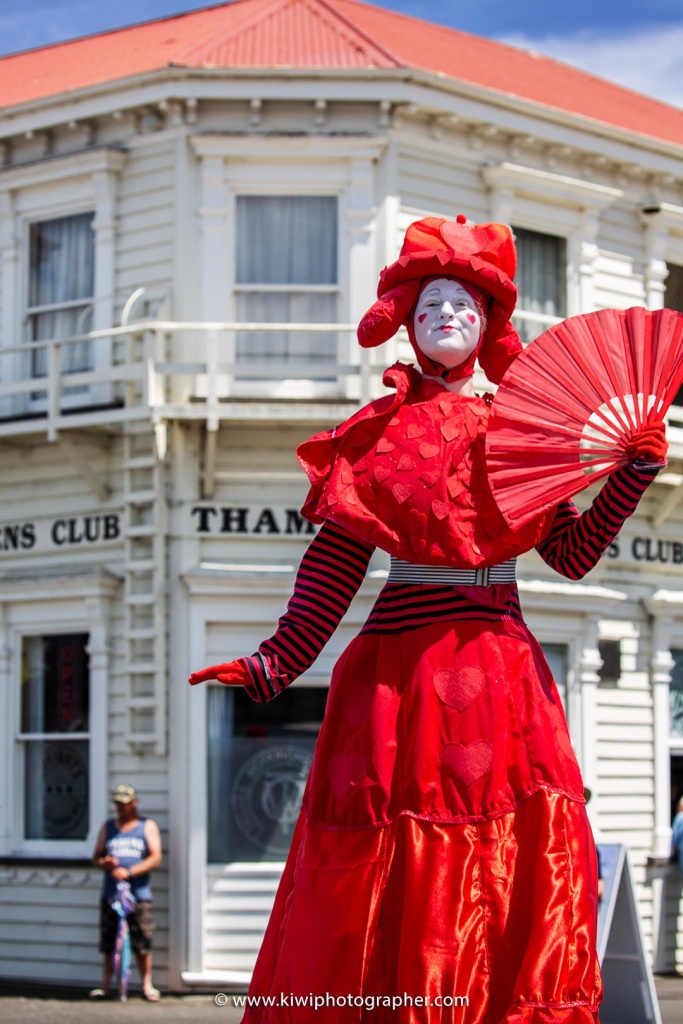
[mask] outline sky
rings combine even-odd
[[[515,3],[502,0],[372,0],[379,6],[551,56],[674,105],[683,106],[683,3],[679,0],[519,0]],[[5,54],[213,5],[203,0],[114,0],[97,4],[90,0],[4,0],[0,6],[0,54]]]

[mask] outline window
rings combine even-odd
[[[518,256],[517,283],[519,294],[517,306],[517,313],[513,319],[522,340],[526,344],[550,326],[555,318],[566,317],[566,241],[562,238],[526,229],[514,228]]]
[[[24,839],[63,840],[85,839],[89,832],[89,664],[87,649],[88,634],[23,637],[22,642],[20,732],[19,738],[23,747],[24,789]]]
[[[671,673],[671,678],[669,692],[670,714],[670,737],[678,739],[683,738],[683,649],[672,649],[671,653],[674,663]]]
[[[91,326],[91,306],[94,294],[94,253],[93,212],[33,223],[30,226],[28,306],[27,310],[28,340],[33,342],[68,338],[88,332]],[[62,372],[77,372],[90,369],[90,347],[88,341],[62,346]],[[44,377],[47,372],[47,353],[44,348],[32,351],[32,377]]]
[[[670,821],[672,821],[678,810],[678,801],[683,798],[683,756],[679,754],[672,754],[670,761],[670,793],[671,797],[670,814]]]
[[[236,202],[236,319],[241,322],[334,323],[338,318],[337,198],[325,196],[238,196]],[[236,339],[236,363],[275,372],[279,376],[330,378],[329,368],[337,362],[337,343],[335,333],[276,332],[240,331]]]
[[[603,663],[598,671],[600,684],[613,687],[617,685],[621,675],[621,644],[619,640],[609,639],[600,639],[598,643],[598,650]]]
[[[664,307],[683,312],[683,266],[667,263],[668,274],[665,285]]]
[[[287,699],[262,705],[254,703],[243,691],[228,687],[210,687],[207,694],[208,734],[208,820],[207,855],[209,863],[285,861],[298,816],[312,758],[314,746],[322,721],[328,690],[323,687],[296,686],[288,691]]]
[[[567,646],[562,644],[544,643],[541,646],[545,657],[554,679],[555,680],[565,713],[567,712]]]
[[[665,285],[664,306],[683,313],[683,266],[667,263],[668,274]],[[680,410],[683,404],[683,386],[677,393],[672,404],[680,411],[669,416],[679,427],[681,419]]]

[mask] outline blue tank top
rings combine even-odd
[[[120,866],[130,869],[149,855],[149,850],[144,833],[146,818],[141,818],[133,829],[122,831],[118,827],[115,819],[110,819],[106,822],[105,853],[116,858]],[[150,876],[148,872],[143,874],[136,874],[130,879],[131,891],[137,900],[152,901],[152,894],[150,884]],[[102,893],[102,900],[110,900],[116,895],[116,882],[109,872],[105,872]]]

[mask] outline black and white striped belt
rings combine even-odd
[[[497,584],[516,583],[516,559],[513,558],[493,566],[480,569],[459,569],[446,566],[431,566],[414,564],[392,557],[387,583],[430,584],[458,586],[491,586]]]

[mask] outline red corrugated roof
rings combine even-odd
[[[178,53],[172,63],[188,66],[242,67],[246,66],[341,67],[377,67],[396,66],[370,37],[366,38],[332,8],[320,0],[243,0],[230,6],[233,17],[224,25]]]
[[[351,0],[237,0],[235,2],[0,58],[0,101],[5,108],[161,69],[170,65],[190,67],[415,68],[490,89],[658,139],[683,145],[683,111],[547,58],[474,36]]]
[[[404,64],[410,56],[410,65],[562,110],[584,116],[631,131],[683,145],[683,111],[549,58],[503,44],[397,14],[351,0],[327,0],[331,5],[361,29],[372,34]]]

